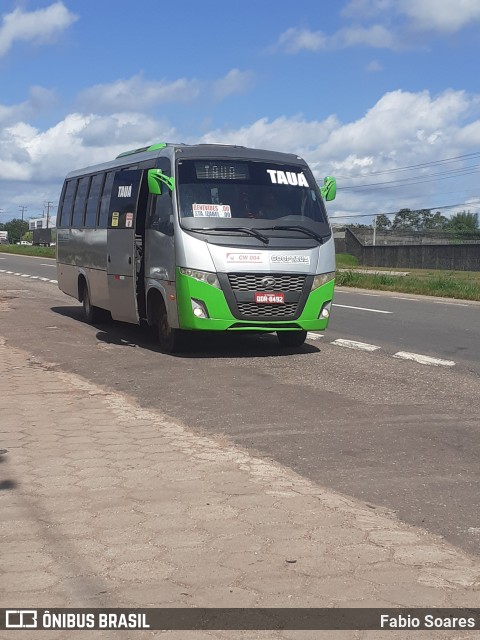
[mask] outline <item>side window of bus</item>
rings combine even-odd
[[[92,179],[90,189],[88,196],[85,217],[85,228],[95,228],[97,221],[97,213],[99,208],[101,195],[105,176],[105,174],[96,174]]]
[[[152,196],[151,213],[149,227],[157,230],[167,235],[173,235],[174,231],[173,224],[173,212],[171,191],[165,187],[163,187],[161,195]]]
[[[78,181],[77,179],[73,179],[68,181],[66,185],[64,198],[63,198],[61,215],[60,224],[59,226],[63,228],[67,228],[71,226],[71,216],[73,204],[77,187]]]
[[[80,178],[76,195],[74,204],[72,222],[72,228],[83,228],[84,224],[84,215],[87,198],[91,179],[89,175],[84,177]]]
[[[162,185],[162,191],[160,195],[155,196],[151,196],[150,213],[147,225],[148,227],[170,236],[174,234],[173,218],[172,191],[166,185]],[[161,169],[166,176],[171,176],[171,164],[169,158],[160,158],[157,164],[157,168]]]
[[[106,174],[106,177],[102,195],[99,216],[98,224],[98,228],[106,229],[108,226],[109,208],[112,189],[115,173],[113,171]]]
[[[122,229],[131,229],[135,227],[135,216],[140,183],[142,176],[142,170],[135,169],[127,170],[120,170],[115,173],[110,202],[108,224],[109,228]]]

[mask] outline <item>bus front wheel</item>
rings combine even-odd
[[[103,310],[91,304],[90,296],[88,286],[85,282],[83,289],[82,299],[84,315],[86,322],[90,324],[94,323],[101,322],[103,318]]]
[[[279,342],[282,347],[298,347],[304,344],[307,336],[307,332],[302,330],[297,331],[281,331],[277,332],[277,337]]]
[[[168,320],[168,315],[165,306],[162,301],[159,305],[157,312],[157,322],[158,340],[161,351],[165,353],[174,353],[180,349],[181,335],[180,330],[171,327]]]

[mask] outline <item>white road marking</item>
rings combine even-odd
[[[344,339],[337,339],[331,343],[331,344],[357,350],[370,351],[370,352],[375,351],[382,348],[378,346],[366,343],[360,342]]]
[[[416,301],[416,302],[420,301],[420,299],[416,299],[403,296],[390,296],[394,299],[397,299],[411,301]]]
[[[456,302],[438,301],[432,301],[436,304],[443,304],[457,306],[471,306],[465,303]]]
[[[34,275],[17,273],[11,272],[13,271],[0,270],[0,272],[13,275],[19,276],[24,278],[37,279],[42,281],[51,283],[56,284],[58,284],[58,280],[54,279],[51,279]]]
[[[323,337],[324,334],[311,332],[307,332],[307,339],[314,340],[316,340],[322,337]]]
[[[51,265],[53,264],[40,263],[40,266],[45,266],[53,268],[56,268],[56,265],[55,264]]]
[[[456,362],[449,360],[445,360],[424,355],[402,351],[395,353],[393,357],[401,359],[410,360],[414,361],[421,364],[433,366],[446,366],[448,367],[455,366]]]
[[[383,294],[370,293],[360,292],[356,291],[354,295],[359,295],[368,296],[379,297]],[[352,294],[352,292],[350,291],[344,291],[341,289],[337,287],[335,290],[335,294],[339,293]]]
[[[336,304],[334,302],[333,306],[357,310],[361,310],[366,311],[379,313],[384,314],[393,314],[393,312],[389,311],[374,309],[368,308],[364,308],[355,306]]]

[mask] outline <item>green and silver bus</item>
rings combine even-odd
[[[113,161],[68,173],[63,187],[57,215],[57,264],[59,289],[82,302],[86,321],[95,323],[110,315],[115,320],[139,324],[144,321],[157,328],[161,350],[172,353],[179,348],[184,331],[230,331],[275,332],[281,345],[295,348],[304,342],[308,330],[324,330],[328,325],[334,288],[335,266],[334,242],[324,202],[335,198],[336,179],[327,177],[320,189],[305,161],[296,155],[234,146],[211,144],[190,145],[161,143],[123,153]]]

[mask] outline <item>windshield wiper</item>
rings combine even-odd
[[[266,227],[262,227],[261,230],[285,230],[283,231],[293,230],[298,231],[312,238],[317,240],[321,244],[323,245],[324,237],[309,229],[301,225],[276,225],[278,226]]]
[[[206,233],[210,231],[219,231],[224,232],[226,236],[231,232],[242,232],[257,238],[266,244],[269,244],[269,238],[266,236],[260,233],[255,229],[248,228],[244,227],[209,227],[197,228],[193,227],[188,230],[199,232],[202,233]]]

